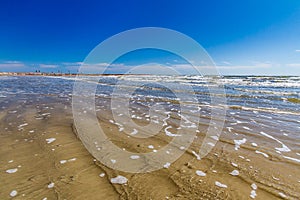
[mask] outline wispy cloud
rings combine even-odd
[[[59,67],[59,65],[47,64],[39,64],[39,67],[42,68],[54,69]]]
[[[222,61],[222,64],[228,65],[232,65],[233,64],[227,61]]]
[[[245,65],[217,65],[216,67],[219,69],[247,69],[264,68],[269,68],[277,64],[273,64],[269,62],[262,62],[252,61],[254,62],[250,62],[253,64]]]
[[[297,49],[294,51],[299,52],[300,52],[300,49]]]
[[[63,62],[62,65],[71,66],[75,65],[78,66],[82,65],[84,63],[82,62]]]
[[[291,64],[286,64],[286,66],[291,67],[300,67],[300,63],[289,63]]]
[[[5,61],[2,63],[0,63],[0,68],[17,68],[23,67],[27,66],[23,63],[18,61]]]

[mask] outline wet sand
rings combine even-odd
[[[76,135],[76,130],[73,125],[72,111],[69,103],[54,100],[49,102],[28,102],[21,99],[17,103],[3,106],[0,113],[0,199],[125,199],[261,199],[300,199],[300,166],[297,161],[284,159],[278,154],[266,153],[264,146],[269,141],[260,135],[251,134],[253,127],[242,133],[247,136],[247,141],[238,146],[233,142],[238,131],[231,135],[230,122],[226,122],[222,135],[213,150],[204,158],[199,161],[192,151],[197,151],[199,143],[194,142],[188,150],[175,162],[168,167],[150,173],[138,174],[133,174],[121,172],[111,169],[96,161],[86,149]],[[105,109],[97,113],[99,121],[114,143],[133,152],[146,152],[153,151],[149,144],[153,145],[154,149],[159,149],[167,142],[166,137],[157,136],[148,140],[129,138],[119,132],[119,127],[110,121],[112,117],[110,112]],[[125,177],[129,180],[124,184],[113,184],[111,180],[119,175]],[[203,134],[199,133],[197,140],[203,140]],[[251,143],[248,138],[252,138]],[[294,144],[298,148],[299,144]]]

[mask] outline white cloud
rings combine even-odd
[[[300,63],[289,63],[291,64],[286,64],[286,66],[291,67],[300,67]]]
[[[6,61],[3,63],[12,64],[24,64],[22,62],[18,61]]]
[[[222,61],[223,64],[228,65],[232,65],[230,62],[226,61]]]
[[[269,68],[273,66],[277,66],[279,64],[274,64],[270,62],[260,62],[255,61],[251,62],[253,64],[248,65],[217,65],[216,67],[219,69],[248,69],[265,68]]]
[[[17,61],[6,61],[2,63],[0,63],[0,68],[16,68],[25,67],[25,64],[21,62]]]
[[[40,64],[40,66],[39,64],[40,68],[51,68],[52,69],[60,67],[58,66],[60,65],[46,64]]]
[[[75,66],[75,65],[79,66],[83,64],[83,62],[63,62],[62,65],[71,66]]]
[[[294,51],[299,52],[300,52],[300,49],[297,49]]]

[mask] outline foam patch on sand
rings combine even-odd
[[[168,162],[162,166],[167,169],[168,168],[169,168],[171,164]]]
[[[250,196],[252,199],[256,198],[257,194],[256,195],[256,190],[251,190],[250,195]]]
[[[126,184],[128,180],[126,177],[119,175],[117,177],[109,179],[111,180],[109,181],[113,184]]]
[[[255,143],[251,143],[251,144],[253,147],[257,147],[258,145]]]
[[[62,160],[61,159],[60,164],[64,164],[67,163],[67,160]]]
[[[12,190],[10,193],[11,198],[12,197],[15,197],[18,193],[16,190]]]
[[[230,174],[233,176],[238,176],[239,175],[239,171],[237,170],[233,170]]]
[[[257,188],[258,188],[256,184],[254,183],[250,185],[252,186],[251,187],[252,189],[250,193],[250,197],[253,199],[256,198],[257,194],[256,193]]]
[[[49,144],[55,141],[57,139],[55,138],[49,138],[47,139],[46,140],[47,144]]]
[[[134,160],[139,159],[141,157],[137,155],[131,155],[130,158]]]
[[[204,172],[200,170],[196,170],[196,174],[199,176],[203,177],[206,176],[206,172],[205,174]]]
[[[53,188],[55,184],[52,182],[49,184],[48,185],[47,187],[50,189]]]
[[[247,139],[245,138],[241,139],[243,140],[234,140],[235,146],[235,150],[238,150],[240,148],[240,144],[241,145],[245,143],[246,143]]]
[[[115,159],[110,159],[110,160],[114,165],[117,161]]]
[[[14,169],[10,169],[6,170],[6,174],[7,173],[11,174],[17,172],[19,170],[16,168],[12,168]]]
[[[217,181],[215,181],[215,185],[221,188],[227,188],[227,185],[221,183]]]
[[[254,182],[252,185],[251,183],[251,187],[253,190],[257,190],[258,187],[257,186]]]

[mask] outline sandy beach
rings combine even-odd
[[[0,128],[0,177],[1,181],[0,194],[0,199],[96,199],[222,199],[298,199],[300,195],[299,157],[293,153],[299,151],[299,143],[284,142],[294,151],[284,153],[284,148],[282,154],[269,150],[269,146],[279,148],[278,142],[268,138],[267,134],[253,134],[264,131],[259,128],[265,119],[258,117],[254,119],[259,126],[252,123],[245,123],[242,112],[248,112],[236,108],[229,110],[221,136],[212,151],[205,157],[198,161],[196,153],[199,143],[203,140],[208,124],[203,123],[208,119],[204,116],[201,127],[196,139],[180,158],[170,165],[149,173],[128,173],[115,170],[107,167],[93,157],[87,150],[77,136],[72,114],[71,103],[71,96],[59,97],[55,95],[17,96],[9,98],[1,97]],[[146,140],[141,138],[129,137],[114,123],[108,99],[100,96],[97,100],[98,104],[97,117],[101,126],[114,144],[129,151],[137,153],[146,152],[154,152],[168,143],[169,138],[163,128],[159,134]],[[145,110],[132,106],[135,115],[144,117],[133,119],[142,124],[146,124]],[[166,122],[174,126],[170,131],[175,132],[176,118],[171,116]],[[235,119],[231,116],[233,112],[240,113]],[[284,141],[285,136],[283,135],[277,140]],[[275,131],[277,127],[269,128],[270,132]],[[260,112],[261,115],[271,114],[266,112]],[[172,151],[165,153],[172,156]],[[297,136],[293,139],[299,141],[299,137]]]

